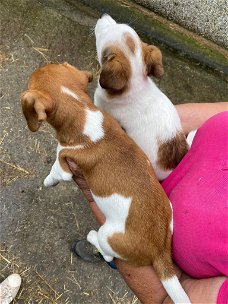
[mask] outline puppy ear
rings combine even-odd
[[[29,128],[32,132],[34,132],[38,130],[42,122],[46,120],[47,118],[47,114],[46,112],[51,110],[51,104],[50,100],[43,96],[40,92],[31,90],[32,91],[28,90],[23,93],[21,98],[22,110],[25,117],[27,121],[27,124]]]
[[[149,45],[145,43],[143,43],[142,47],[144,60],[146,67],[146,71],[148,76],[152,75],[158,78],[162,76],[164,73],[164,71],[162,61],[162,55],[160,50],[156,47],[152,45]]]
[[[126,86],[128,81],[130,77],[130,65],[126,58],[124,54],[119,51],[120,52],[112,52],[111,48],[106,48],[103,53],[102,60],[102,64],[99,82],[102,88],[109,90],[112,90],[113,92],[122,90]]]
[[[91,82],[93,79],[93,73],[85,70],[81,71],[85,74],[88,80],[88,82]]]

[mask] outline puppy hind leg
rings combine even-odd
[[[114,257],[106,255],[104,251],[101,248],[98,241],[98,232],[94,230],[92,230],[88,233],[87,237],[87,241],[96,247],[97,249],[102,255],[105,260],[105,261],[110,262],[114,259],[112,258]]]
[[[175,304],[176,303],[188,304],[191,303],[191,302],[189,298],[180,283],[175,273],[173,265],[171,258],[168,257],[164,258],[166,257],[158,259],[154,261],[153,266],[156,272],[160,279],[162,284],[169,296]]]

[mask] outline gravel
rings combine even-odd
[[[227,0],[197,0],[199,1],[191,0],[134,0],[136,3],[140,4],[165,17],[177,23],[190,30],[194,31],[203,36],[226,48],[228,47],[228,37],[227,33],[228,23],[228,9]]]

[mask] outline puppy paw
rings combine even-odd
[[[88,233],[87,237],[87,241],[96,246],[97,248],[97,242],[98,244],[97,237],[97,231],[93,230],[92,230]]]
[[[92,230],[88,233],[87,237],[87,241],[89,242],[97,248],[97,249],[103,257],[106,262],[110,262],[112,261],[114,257],[112,256],[107,255],[101,248],[98,241],[98,232],[94,230]]]
[[[43,185],[44,184],[45,187],[48,187],[57,185],[59,182],[57,180],[53,178],[49,175],[44,179]]]
[[[114,257],[106,255],[103,255],[103,257],[106,262],[110,262],[113,261]]]

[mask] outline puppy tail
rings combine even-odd
[[[161,280],[161,282],[165,289],[168,294],[174,303],[180,303],[187,304],[191,303],[190,299],[189,298],[185,292],[178,279],[176,275],[175,275],[170,278],[163,280]]]
[[[156,260],[153,264],[153,266],[161,281],[161,282],[169,296],[175,304],[179,303],[184,304],[191,304],[191,302],[189,298],[180,283],[176,275],[174,270],[172,261],[169,257],[165,258],[163,256],[163,259]]]

